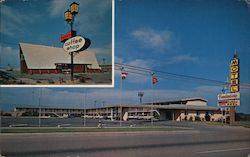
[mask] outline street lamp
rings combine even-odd
[[[79,10],[79,4],[75,2],[73,2],[70,6],[70,10],[73,15],[77,14]]]
[[[65,11],[64,14],[65,21],[70,24],[70,29],[72,33],[73,30],[73,26],[75,15],[78,13],[79,9],[79,4],[75,2],[73,2],[70,6],[70,10]],[[70,52],[71,60],[71,81],[74,81],[73,75],[74,67],[73,60],[73,56],[74,52]],[[77,35],[76,34],[75,32],[73,37]]]
[[[73,27],[74,19],[75,15],[78,13],[79,9],[79,4],[75,2],[73,2],[70,6],[70,10],[65,11],[64,14],[65,21],[70,24],[71,28],[71,32],[73,30],[72,25]]]
[[[64,17],[66,22],[68,22],[68,23],[72,21],[73,17],[73,16],[70,11],[71,10],[68,10],[64,12]]]

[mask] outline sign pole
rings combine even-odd
[[[223,112],[223,108],[221,106],[220,110],[221,109],[222,120],[221,121],[223,126],[224,117]]]
[[[151,78],[151,83],[152,97],[152,102],[151,106],[152,104],[151,110],[151,114],[150,112],[151,118],[151,126],[155,125],[153,123],[153,112],[154,98],[154,91],[153,87],[154,87],[152,78],[153,78],[154,73],[152,71]]]
[[[230,106],[230,112],[229,110],[230,118],[230,125],[234,125],[235,123],[235,106]]]
[[[237,51],[235,49],[234,54],[234,56],[230,63],[230,92],[232,93],[239,92],[239,60],[237,55]],[[229,113],[230,117],[230,125],[234,125],[235,121],[235,105],[231,106],[230,107],[229,109],[230,109]]]
[[[74,76],[73,72],[74,74],[74,70],[73,57],[73,53],[75,52],[70,52],[71,60],[71,81],[75,81],[74,80],[73,74]]]
[[[229,113],[230,119],[229,123],[230,125],[234,125],[235,123],[235,118],[236,106],[240,106],[240,102],[239,83],[239,59],[236,53],[236,50],[235,50],[233,59],[230,62],[230,93],[226,93],[220,94],[218,96],[218,105],[226,107],[229,107]],[[226,122],[226,118],[225,119],[225,124]],[[224,116],[227,117],[226,115]],[[224,112],[226,113],[226,111]]]

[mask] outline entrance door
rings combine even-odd
[[[174,111],[166,111],[166,120],[172,120],[173,112]]]

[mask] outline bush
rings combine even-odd
[[[13,116],[9,113],[4,113],[3,116]]]
[[[185,116],[184,120],[187,120],[187,116]]]
[[[48,83],[53,84],[55,83],[53,79],[48,79]]]
[[[208,121],[210,121],[210,115],[208,114],[205,115],[205,120]]]
[[[86,81],[86,79],[84,77],[80,77],[79,81],[82,83],[85,83]]]
[[[201,118],[199,116],[195,116],[195,121],[201,121]]]
[[[193,117],[191,116],[189,119],[189,121],[193,121]]]
[[[18,83],[19,84],[25,84],[25,81],[24,83],[21,79]]]

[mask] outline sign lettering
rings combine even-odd
[[[238,66],[232,66],[231,65],[230,70],[231,73],[238,72]]]
[[[225,94],[218,94],[218,100],[227,100],[236,99],[240,99],[240,93],[227,93]]]
[[[231,79],[238,79],[238,73],[231,73]]]
[[[230,92],[232,93],[239,92],[239,59],[237,58],[235,58],[231,60],[230,65]]]
[[[80,50],[84,47],[85,43],[86,43],[84,38],[80,36],[76,36],[76,37],[71,38],[65,41],[64,46],[63,44],[63,48],[65,51],[70,53],[71,52],[76,52]]]
[[[226,106],[240,106],[240,100],[221,100],[223,101],[218,101],[218,105],[223,106],[221,107]]]
[[[237,92],[239,92],[239,86],[237,85],[231,85],[230,90],[232,93]]]
[[[239,80],[237,79],[231,79],[230,82],[231,85],[238,85],[239,84]]]
[[[236,57],[235,59],[231,60],[231,64],[229,65],[234,66],[235,66],[239,65],[239,61]]]

